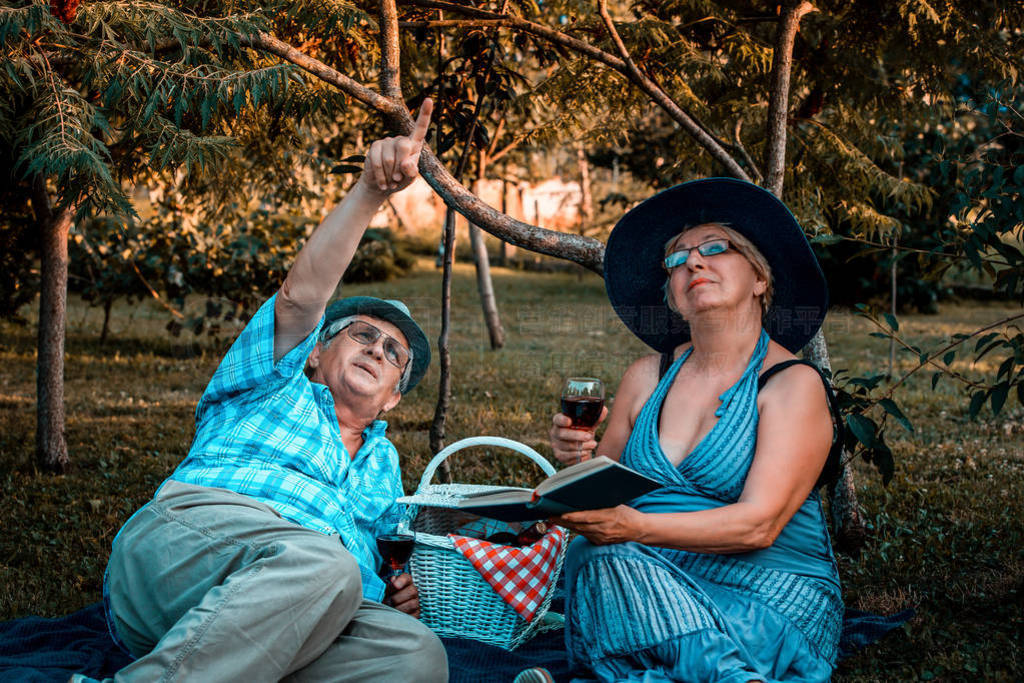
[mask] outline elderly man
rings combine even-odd
[[[409,575],[401,575],[386,586],[376,573],[381,563],[374,537],[394,531],[402,488],[397,454],[380,418],[420,381],[430,361],[429,343],[403,303],[358,296],[328,304],[371,218],[387,196],[413,182],[433,105],[425,101],[412,136],[379,140],[371,146],[364,171],[353,189],[312,234],[278,292],[262,306],[227,353],[198,404],[196,437],[186,458],[148,504],[131,517],[115,539],[103,588],[111,634],[137,659],[115,677],[127,681],[389,681],[446,681],[448,664],[440,641],[418,620],[418,595]]]

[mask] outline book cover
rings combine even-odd
[[[605,456],[600,456],[566,468],[548,478],[534,489],[511,488],[466,496],[459,503],[459,508],[479,515],[510,522],[532,521],[573,511],[614,507],[660,487],[659,483]]]

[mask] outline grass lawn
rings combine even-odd
[[[948,379],[931,391],[929,371],[912,376],[897,398],[917,429],[912,435],[893,424],[887,435],[897,460],[896,475],[887,488],[869,465],[856,463],[860,500],[872,531],[868,545],[858,558],[839,558],[848,605],[885,614],[913,605],[918,614],[903,630],[840,665],[835,680],[1017,680],[1024,671],[1024,410],[1013,400],[997,419],[986,409],[977,421],[966,420],[966,401]],[[168,315],[154,303],[115,306],[111,338],[104,347],[97,344],[102,313],[71,298],[66,365],[67,435],[74,471],[63,477],[39,472],[33,466],[35,327],[0,324],[0,621],[30,614],[56,617],[97,601],[110,542],[127,517],[145,501],[188,451],[196,402],[225,349],[225,342],[170,337],[164,330]],[[447,429],[448,442],[471,435],[496,434],[520,440],[549,455],[545,437],[562,380],[571,374],[603,377],[612,395],[624,369],[646,349],[626,331],[607,304],[601,281],[593,275],[520,273],[496,268],[495,283],[508,340],[504,350],[488,350],[471,266],[458,265],[455,272],[452,345],[454,394]],[[422,383],[389,417],[391,435],[403,457],[406,489],[413,490],[429,458],[428,430],[436,398],[438,371],[436,362]],[[860,372],[886,370],[889,342],[867,336],[868,322],[838,311],[825,324],[835,367]],[[1009,315],[1006,305],[968,303],[942,306],[941,315],[901,317],[901,332],[925,349],[937,348],[948,336]],[[440,273],[425,263],[412,275],[394,283],[347,287],[345,292],[405,299],[434,340],[439,332]],[[538,471],[520,457],[478,451],[455,456],[452,470],[457,482],[516,484],[536,481]],[[967,375],[994,371],[999,359],[984,358],[982,368],[958,361],[954,368]],[[912,367],[917,357],[897,355],[897,373]]]

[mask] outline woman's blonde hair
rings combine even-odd
[[[762,319],[770,308],[773,291],[773,282],[771,268],[764,256],[748,238],[726,224],[717,222],[708,222],[688,226],[668,240],[664,247],[664,257],[675,251],[677,241],[685,234],[695,229],[709,227],[718,228],[724,232],[732,247],[747,259],[758,278],[764,280],[767,284],[765,292],[760,296],[761,303]],[[668,282],[672,274],[668,275],[664,286],[666,303],[672,311],[679,313],[678,308],[669,293]]]

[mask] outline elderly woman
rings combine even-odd
[[[820,327],[828,302],[823,276],[796,220],[772,194],[746,182],[710,178],[674,187],[640,204],[621,219],[608,243],[605,267],[607,292],[617,313],[639,338],[661,353],[634,361],[622,378],[603,438],[596,444],[593,432],[569,429],[568,417],[556,414],[550,437],[557,457],[566,463],[596,451],[659,480],[664,486],[626,506],[567,514],[556,521],[582,535],[571,546],[567,565],[567,645],[572,663],[604,681],[828,681],[835,662],[843,609],[837,571],[816,485],[837,466],[829,392],[815,368],[796,360],[794,355]]]

